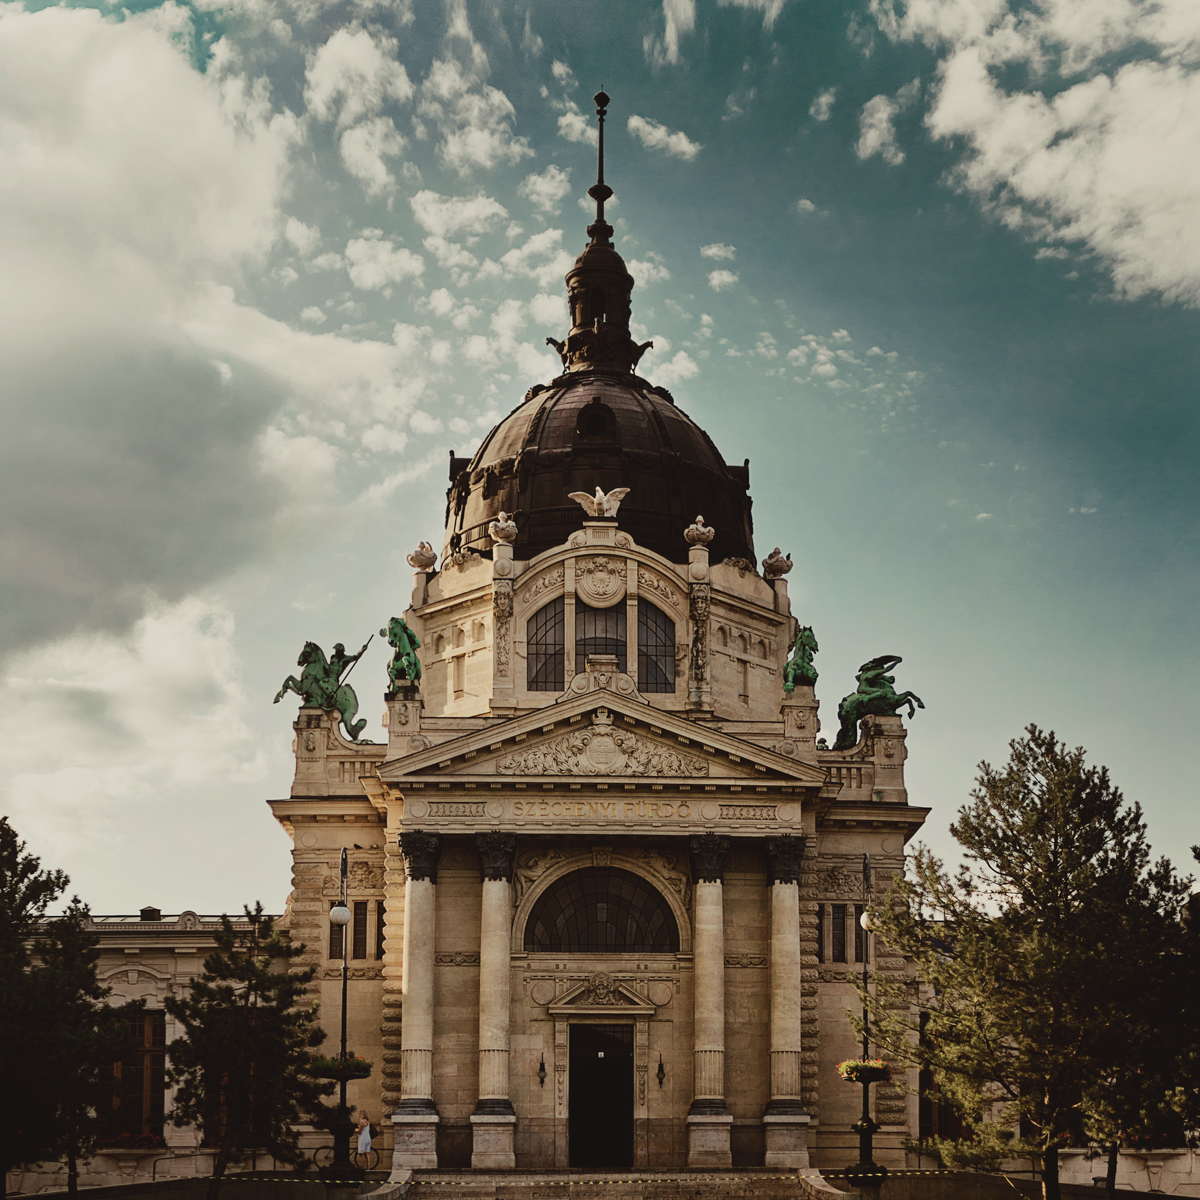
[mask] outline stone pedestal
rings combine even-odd
[[[728,1113],[706,1115],[689,1111],[686,1121],[688,1143],[687,1164],[688,1168],[730,1169],[732,1165],[731,1142],[732,1115]]]
[[[473,1137],[471,1167],[476,1170],[511,1170],[515,1168],[514,1138],[516,1119],[515,1114],[483,1114],[476,1112],[470,1116]]]
[[[392,1115],[394,1145],[392,1168],[392,1176],[419,1170],[432,1170],[437,1168],[436,1133],[439,1117],[431,1102],[431,1111],[407,1113],[397,1109]]]

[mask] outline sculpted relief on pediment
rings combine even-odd
[[[610,713],[604,708],[594,713],[592,724],[501,758],[495,763],[498,774],[519,776],[708,776],[709,763],[700,756],[679,751],[614,725]]]

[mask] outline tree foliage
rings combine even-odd
[[[5,818],[0,818],[0,1076],[6,1083],[0,1091],[0,1167],[5,1173],[17,1166],[67,1157],[69,1192],[77,1191],[78,1160],[90,1152],[111,1118],[114,1088],[113,1063],[121,1054],[127,1009],[108,1006],[109,991],[96,981],[99,938],[91,931],[87,909],[75,898],[60,917],[47,917],[48,908],[62,896],[70,880],[60,871],[43,870]]]
[[[330,1093],[333,1084],[318,1082],[311,1074],[313,1053],[326,1036],[316,1021],[316,1005],[301,1003],[316,968],[289,970],[288,964],[305,950],[282,939],[260,904],[244,910],[249,929],[236,929],[226,916],[215,936],[217,947],[206,959],[187,996],[166,999],[166,1007],[182,1029],[181,1036],[169,1044],[169,1079],[177,1088],[171,1119],[176,1125],[197,1124],[207,1145],[217,1150],[208,1200],[215,1200],[231,1155],[250,1149],[264,1149],[283,1162],[302,1164],[295,1125],[321,1107],[319,1098]]]
[[[1126,803],[1103,767],[1088,766],[1082,749],[1069,750],[1051,734],[1030,725],[1001,770],[982,763],[975,789],[950,830],[964,851],[964,863],[952,877],[927,849],[919,849],[877,916],[881,941],[914,960],[919,983],[915,1008],[909,985],[880,975],[870,1001],[874,1034],[895,1058],[932,1070],[939,1096],[964,1114],[969,1136],[929,1147],[949,1163],[980,1166],[1029,1153],[1042,1159],[1044,1197],[1058,1200],[1058,1149],[1095,1138],[1159,1140],[1181,1135],[1180,1097],[1169,1094],[1168,1082],[1194,1095],[1195,1079],[1185,1061],[1197,1035],[1186,1028],[1184,988],[1196,969],[1185,961],[1184,911],[1188,888],[1165,859],[1151,864],[1140,806]]]

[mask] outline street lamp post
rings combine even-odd
[[[873,1135],[880,1127],[871,1117],[869,1108],[870,1082],[869,1076],[861,1080],[862,1092],[862,1105],[860,1120],[852,1128],[859,1134],[859,1161],[846,1172],[860,1187],[865,1186],[872,1189],[876,1195],[887,1174],[887,1169],[873,1161]],[[859,921],[863,934],[863,979],[864,1004],[862,1012],[863,1035],[862,1042],[862,1058],[865,1062],[870,1057],[869,1036],[869,1013],[865,997],[868,985],[868,963],[870,955],[870,933],[874,923],[869,914],[871,898],[871,864],[869,854],[864,853],[862,866],[863,876],[863,912]]]
[[[328,1169],[329,1181],[351,1181],[361,1178],[364,1172],[350,1161],[349,1140],[354,1127],[348,1116],[347,1095],[347,1075],[343,1069],[339,1079],[339,1103],[333,1124],[334,1148],[333,1162]],[[340,860],[340,890],[338,903],[329,911],[330,924],[342,928],[341,1006],[339,1063],[344,1067],[347,1059],[347,961],[348,957],[345,930],[352,918],[347,902],[347,883],[348,871],[347,850],[342,848]]]

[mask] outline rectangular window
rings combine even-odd
[[[865,910],[864,905],[854,905],[854,944],[855,962],[861,963],[866,961],[869,953],[867,935],[861,924],[861,919]]]
[[[382,961],[384,956],[385,922],[385,916],[386,910],[384,901],[376,901],[376,951],[375,956],[377,960]]]
[[[846,949],[846,920],[847,906],[843,904],[839,905],[832,906],[832,961],[843,963],[847,962]]]
[[[621,602],[609,609],[594,609],[578,600],[575,605],[576,621],[575,669],[578,674],[586,670],[587,659],[589,655],[617,656],[619,672],[627,671],[626,650],[626,606]]]
[[[560,596],[546,605],[528,619],[526,630],[527,652],[527,690],[561,692],[565,686],[565,599]]]
[[[822,963],[826,961],[825,948],[825,904],[818,904],[817,909],[817,961]]]
[[[114,1101],[115,1124],[120,1131],[135,1134],[161,1135],[163,1131],[165,1100],[165,1013],[161,1010],[145,1010],[129,1018],[127,1048],[115,1068],[117,1086]]]
[[[344,958],[344,942],[345,926],[338,926],[330,922],[329,953],[329,959],[338,960]],[[330,910],[339,904],[336,899],[330,902]]]
[[[357,959],[365,959],[367,955],[367,913],[368,905],[366,901],[355,901],[353,905],[353,925],[352,958]]]

